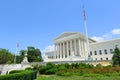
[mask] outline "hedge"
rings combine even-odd
[[[13,70],[9,72],[9,74],[20,73],[24,71],[25,70]]]
[[[10,74],[6,75],[2,75],[0,76],[0,80],[32,80],[36,79],[37,73],[36,71],[24,70],[24,71],[17,73]]]

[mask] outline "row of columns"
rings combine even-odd
[[[55,46],[55,51],[54,58],[56,59],[69,58],[70,56],[74,56],[75,55],[76,56],[85,57],[86,51],[86,44],[85,40],[75,39],[73,40],[66,41],[64,42],[56,43]]]

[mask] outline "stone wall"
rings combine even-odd
[[[6,64],[4,65],[0,65],[0,71],[1,75],[4,75],[8,73],[12,70],[23,70],[28,67],[33,67],[29,64]]]

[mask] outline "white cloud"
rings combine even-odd
[[[42,50],[41,49],[42,55],[43,59],[45,57],[45,53],[50,51],[54,51],[54,45],[50,45],[46,47]]]
[[[97,41],[100,42],[106,40],[102,37],[93,36],[92,39]]]
[[[115,38],[119,38],[120,37],[119,33],[120,35],[120,29],[114,29],[105,34],[100,36],[93,36],[92,39],[98,41],[99,42],[112,39]]]
[[[113,34],[120,34],[120,29],[114,29],[110,32]]]
[[[54,45],[50,45],[46,47],[42,50],[43,53],[51,51],[54,51]]]

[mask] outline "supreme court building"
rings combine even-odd
[[[86,36],[83,34],[79,32],[65,32],[63,33],[56,38],[54,40],[54,51],[48,52],[46,52],[44,61],[47,62],[52,62],[67,61],[84,61],[88,60],[89,57],[91,59],[89,60],[96,61],[108,61],[112,60],[113,52],[113,51],[115,48],[115,46],[118,46],[120,49],[120,39],[108,40],[110,41],[97,42],[94,40],[90,38],[88,39],[89,43],[89,47],[90,49],[88,54],[87,51],[88,49],[87,45]]]

